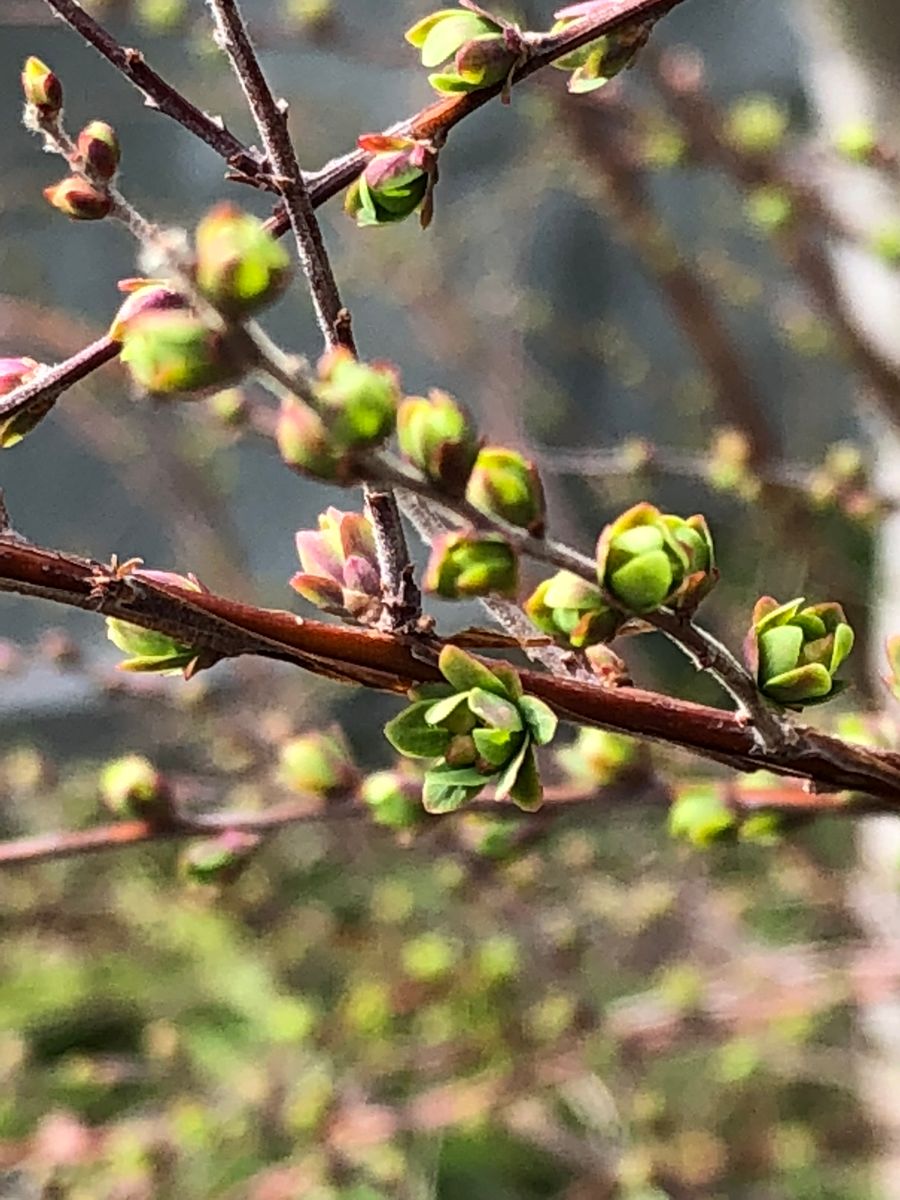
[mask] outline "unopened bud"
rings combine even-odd
[[[545,500],[540,477],[534,465],[519,454],[502,447],[486,447],[479,452],[466,492],[466,499],[484,514],[497,517],[511,524],[525,529],[535,536],[543,536],[545,516]]]
[[[43,189],[43,195],[50,204],[65,215],[72,219],[90,221],[104,219],[112,210],[112,199],[106,192],[76,176],[70,176],[55,184]]]
[[[345,742],[340,733],[311,732],[291,739],[280,748],[280,775],[283,782],[292,790],[326,797],[346,791],[355,783],[357,776]]]
[[[515,552],[501,535],[452,532],[435,539],[423,583],[425,590],[448,599],[459,599],[493,594],[514,597],[518,587],[518,561]]]
[[[404,456],[429,479],[440,486],[448,495],[459,496],[464,494],[468,480],[477,457],[479,444],[477,434],[465,410],[446,392],[432,391],[427,398],[411,397],[402,401],[397,414],[397,432],[400,449]]]
[[[338,447],[320,417],[307,406],[290,398],[284,398],[276,429],[276,441],[283,461],[293,469],[317,479],[342,484],[352,483],[357,476],[350,453]]]
[[[82,129],[77,138],[77,147],[88,173],[104,181],[112,180],[118,168],[121,155],[119,140],[113,127],[102,121],[96,120],[91,122]]]
[[[164,777],[147,758],[137,755],[130,755],[111,762],[104,767],[100,776],[100,790],[104,803],[116,816],[154,820],[159,820],[170,815],[171,803],[170,789]]]
[[[63,98],[62,86],[59,79],[48,66],[34,55],[26,59],[21,75],[22,86],[26,103],[35,109],[42,120],[51,120],[58,116],[62,108]]]
[[[257,218],[228,202],[217,205],[201,222],[196,229],[196,277],[199,288],[219,309],[232,315],[246,315],[272,302],[286,286],[289,276],[290,259],[288,253]]]
[[[235,382],[244,375],[244,367],[233,353],[226,337],[206,325],[198,316],[186,311],[147,311],[129,320],[122,333],[123,349],[120,357],[127,365],[134,383],[153,395],[167,395],[175,393],[203,393],[208,389]]]

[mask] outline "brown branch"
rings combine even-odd
[[[232,63],[275,173],[273,181],[284,200],[284,206],[327,350],[339,346],[356,355],[349,311],[344,307],[308,189],[288,130],[286,108],[274,99],[235,0],[209,0],[216,28],[216,38]],[[396,628],[412,628],[421,613],[420,594],[413,580],[413,569],[398,504],[391,491],[364,488],[367,513],[373,527],[379,571],[384,598],[384,622]]]
[[[109,573],[94,562],[0,537],[0,591],[37,596],[115,617],[169,634],[217,657],[254,654],[293,663],[324,676],[397,692],[439,678],[432,654],[423,654],[419,642],[395,633],[331,625],[302,619],[288,612],[252,607],[212,593],[196,592],[145,578],[139,573],[110,582]],[[819,790],[860,792],[874,798],[877,810],[895,812],[900,804],[900,754],[850,744],[810,728],[796,725],[793,740],[774,749],[761,749],[750,726],[736,714],[636,688],[605,688],[544,673],[520,671],[525,690],[545,700],[561,718],[654,740],[720,760],[740,771],[766,770],[810,780]]]
[[[0,399],[0,421],[5,421],[30,409],[46,403],[52,403],[65,391],[117,357],[122,344],[105,334],[62,362],[35,375],[34,379],[20,386]]]

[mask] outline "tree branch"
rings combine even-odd
[[[34,546],[19,540],[0,536],[0,591],[36,596],[115,617],[174,636],[220,657],[254,654],[300,665],[319,675],[396,692],[440,678],[431,655],[423,655],[418,642],[397,633],[332,625],[302,619],[288,612],[252,607],[209,592],[195,592],[135,574],[111,581],[108,570],[96,562]],[[900,754],[850,744],[805,726],[795,726],[793,740],[776,748],[759,748],[752,729],[736,714],[636,688],[609,688],[527,670],[519,672],[526,691],[546,701],[562,719],[654,740],[704,755],[748,773],[764,769],[778,774],[806,778],[819,790],[860,792],[872,798],[877,811],[896,812],[900,806]],[[433,650],[445,644],[435,638]]]

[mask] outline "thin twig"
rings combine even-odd
[[[236,0],[207,0],[214,21],[216,42],[228,57],[240,84],[274,172],[274,182],[283,198],[302,268],[307,280],[318,323],[328,349],[342,344],[355,353],[349,321],[341,320],[342,305],[337,285],[310,198],[287,126],[286,107],[283,102],[277,102],[270,88],[248,34]]]
[[[216,39],[231,61],[275,173],[274,182],[282,197],[326,349],[341,347],[356,355],[349,311],[344,308],[314,209],[287,126],[285,105],[275,101],[235,0],[207,0],[215,21]],[[396,628],[413,628],[421,613],[420,594],[413,580],[413,568],[396,499],[391,492],[365,488],[365,505],[373,529],[384,602],[383,619]]]
[[[145,105],[173,119],[212,148],[236,171],[255,182],[264,179],[263,165],[257,156],[226,128],[220,117],[211,117],[197,107],[149,66],[140,51],[123,46],[75,0],[44,0],[47,5],[143,94]]]

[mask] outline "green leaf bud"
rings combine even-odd
[[[680,789],[670,809],[668,823],[670,833],[674,838],[687,841],[700,848],[705,848],[720,840],[735,836],[739,824],[737,814],[726,805],[720,785],[716,783],[694,784]]]
[[[271,303],[284,289],[290,276],[290,258],[288,252],[272,235],[258,218],[241,210],[236,205],[226,202],[218,205],[204,217],[197,227],[195,238],[196,263],[195,269],[198,288],[217,308],[231,316],[246,316]]]
[[[320,417],[306,405],[290,397],[284,397],[276,429],[276,442],[283,461],[292,468],[313,478],[345,485],[356,481],[358,474],[351,452],[338,446]]]
[[[501,535],[451,532],[434,540],[428,565],[423,581],[424,590],[447,599],[464,599],[493,594],[514,598],[518,588],[518,559],[516,553]]]
[[[731,106],[726,118],[725,133],[730,143],[738,149],[748,154],[766,154],[776,151],[782,143],[789,127],[789,118],[785,107],[772,96],[764,94],[745,96]]]
[[[152,395],[192,394],[200,398],[211,390],[239,380],[245,374],[245,367],[233,351],[226,336],[210,328],[194,313],[175,309],[168,311],[151,308],[132,317],[125,326],[117,325],[124,345],[120,357],[127,366],[134,383]]]
[[[807,607],[802,597],[780,606],[772,597],[763,597],[756,604],[745,644],[745,657],[762,693],[781,706],[799,710],[806,706],[823,702],[842,691],[846,685],[834,677],[853,648],[854,635],[841,606],[832,602]]]
[[[551,64],[558,69],[572,72],[567,89],[573,94],[584,94],[603,87],[622,71],[632,66],[640,50],[647,42],[653,25],[653,21],[636,21],[615,33],[602,36],[570,54],[556,60]],[[553,32],[563,30],[574,21],[589,16],[598,15],[606,0],[589,0],[589,2],[573,4],[557,11]]]
[[[322,406],[321,415],[333,440],[341,448],[367,448],[379,445],[393,432],[400,395],[396,372],[386,365],[360,363],[348,350],[341,347],[330,351],[320,359],[318,368],[321,381],[316,387],[316,396]]]
[[[417,798],[421,786],[398,771],[382,771],[366,777],[360,789],[361,800],[370,808],[375,823],[391,829],[404,830],[412,828],[420,822],[422,810]]]
[[[524,610],[536,627],[553,638],[562,646],[578,649],[609,641],[616,635],[623,621],[622,615],[608,605],[600,589],[570,572],[563,571],[542,582],[524,604]]]
[[[407,40],[419,50],[423,66],[431,68],[444,64],[443,70],[429,76],[429,81],[436,91],[452,94],[464,93],[509,80],[516,67],[526,58],[527,46],[519,31],[514,25],[492,16],[470,0],[464,0],[462,7],[438,10],[416,23],[405,35]]]
[[[488,446],[479,452],[466,489],[466,499],[481,512],[525,529],[535,536],[543,536],[545,521],[545,499],[540,477],[534,465],[517,452],[502,447]]]
[[[414,139],[367,133],[358,138],[358,146],[372,155],[365,168],[346,193],[344,209],[361,226],[391,225],[419,211],[421,227],[427,228],[433,216],[433,192],[437,177],[437,156],[430,143]]]
[[[630,509],[602,531],[597,545],[597,578],[611,603],[637,615],[653,612],[665,605],[687,612],[692,612],[718,580],[712,540],[703,516],[693,516],[687,519],[661,512],[652,505],[642,502]]]
[[[468,414],[452,397],[443,391],[432,390],[427,397],[409,397],[400,404],[397,415],[397,436],[400,449],[404,457],[447,495],[457,497],[463,495],[479,451],[479,439]]]
[[[185,850],[180,859],[180,869],[184,878],[193,883],[209,886],[231,884],[239,877],[261,840],[259,836],[238,830],[229,830],[218,836],[194,843]]]
[[[878,137],[874,127],[863,121],[853,121],[841,125],[836,131],[834,137],[834,145],[839,154],[853,162],[868,163],[876,157],[878,149]]]

